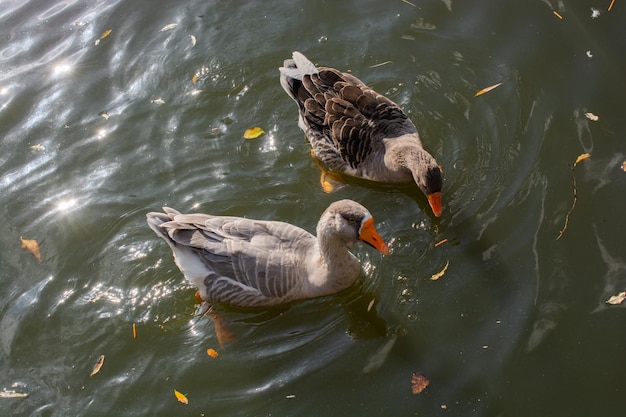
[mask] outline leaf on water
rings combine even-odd
[[[477,92],[474,96],[475,97],[477,97],[486,93],[498,87],[503,83],[501,82],[499,83],[498,83],[482,89]]]
[[[207,349],[207,355],[213,358],[217,358],[219,357],[219,353],[214,349],[211,348]]]
[[[584,114],[588,119],[593,121],[597,121],[599,120],[599,116],[595,115],[596,114],[589,112],[584,113]]]
[[[183,404],[188,404],[188,398],[183,394],[175,389],[174,390],[174,394],[177,400]]]
[[[103,117],[106,120],[108,120],[110,116],[106,111],[103,111],[99,113],[99,116]]]
[[[44,151],[45,149],[45,147],[44,146],[40,144],[37,144],[32,146],[29,148],[35,151]]]
[[[580,162],[592,156],[590,155],[592,154],[586,153],[579,155],[574,163],[574,167],[575,166]]]
[[[437,273],[432,275],[430,279],[433,280],[437,280],[443,276],[446,272],[448,268],[449,264],[449,260],[448,260],[445,265],[443,269],[439,272]]]
[[[193,85],[195,85],[197,81],[198,77],[198,73],[196,71],[193,76],[191,80]]]
[[[621,304],[626,298],[626,292],[621,292],[617,294],[610,297],[606,302],[607,304],[616,305]]]
[[[448,240],[449,239],[445,238],[444,239],[438,242],[433,246],[437,247],[443,245],[443,244],[448,242]]]
[[[137,335],[136,328],[136,324],[134,323],[132,323],[132,329],[133,339],[136,339]]]
[[[626,160],[622,163],[621,168],[625,173],[626,171]]]
[[[158,104],[165,104],[165,102],[162,98],[158,97],[160,98],[153,99],[152,98],[151,103]]]
[[[21,237],[20,238],[21,244],[21,248],[24,249],[32,254],[39,262],[41,261],[40,250],[39,245],[37,241],[33,239],[25,239]]]
[[[94,366],[90,375],[90,377],[92,377],[98,373],[103,365],[105,359],[105,355],[101,355],[98,360]]]
[[[111,34],[112,30],[113,29],[109,29],[105,31],[100,35],[100,36],[94,43],[96,46],[99,45],[100,41],[102,40]]]
[[[412,374],[411,385],[412,393],[415,395],[420,393],[429,385],[430,381],[424,376],[418,373],[413,372],[415,373]]]
[[[373,299],[369,302],[367,309],[367,312],[369,312],[372,308],[373,307],[375,302],[375,298]]]
[[[254,139],[260,136],[266,132],[261,128],[259,127],[248,128],[244,133],[243,138],[248,139]]]
[[[564,18],[556,11],[553,11],[553,13],[557,18],[562,19]]]
[[[189,35],[190,37],[190,39],[192,47],[196,45],[196,37],[193,35]]]
[[[608,11],[611,11],[615,2],[615,0],[612,0],[608,8]]]
[[[7,390],[3,388],[3,389],[0,393],[0,398],[23,398],[28,397],[28,394],[22,393],[17,392],[13,390]]]
[[[159,31],[162,32],[163,32],[171,30],[177,27],[177,23],[171,23],[166,25]]]

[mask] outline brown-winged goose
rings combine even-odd
[[[350,287],[359,277],[361,270],[360,262],[349,250],[358,240],[368,243],[383,254],[389,254],[389,249],[375,228],[373,218],[365,207],[351,200],[342,200],[333,203],[324,211],[317,225],[317,237],[298,227],[285,222],[256,220],[246,218],[200,214],[182,214],[172,208],[164,208],[164,213],[154,212],[146,214],[148,225],[169,244],[173,252],[176,264],[187,279],[197,287],[201,298],[210,302],[218,302],[243,307],[261,307],[332,294]]]
[[[284,60],[284,66],[280,68],[280,83],[285,90],[299,105],[299,125],[305,133],[317,158],[332,170],[384,183],[406,183],[414,181],[426,196],[435,216],[440,217],[442,212],[441,195],[443,171],[436,161],[423,147],[416,128],[397,104],[367,86],[355,77],[332,68],[322,67],[318,68],[301,53],[294,51],[292,59]]]

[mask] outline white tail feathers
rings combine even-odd
[[[279,68],[281,75],[290,78],[301,80],[304,75],[313,74],[318,73],[318,70],[312,62],[305,57],[302,53],[296,51],[292,54],[293,59],[288,59],[284,61],[284,66]]]

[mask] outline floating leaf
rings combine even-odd
[[[165,102],[162,98],[158,97],[160,98],[153,99],[152,98],[151,103],[158,104],[165,104]]]
[[[196,45],[196,37],[193,35],[189,35],[190,37],[190,39],[192,47]]]
[[[562,19],[564,18],[556,11],[553,11],[553,13],[557,18]]]
[[[448,268],[449,264],[449,260],[448,260],[445,265],[443,269],[439,272],[437,273],[432,275],[430,279],[433,280],[437,280],[443,276],[446,272]]]
[[[133,339],[136,339],[137,335],[136,328],[136,324],[134,323],[132,323],[132,327]]]
[[[437,247],[443,245],[443,244],[448,242],[448,240],[449,239],[445,238],[444,239],[438,242],[433,246]]]
[[[373,299],[369,302],[367,309],[367,312],[369,312],[372,308],[373,307],[375,302],[375,298]]]
[[[23,398],[28,397],[28,394],[23,393],[19,393],[13,390],[9,390],[3,389],[0,393],[0,398]]]
[[[188,400],[186,396],[180,392],[175,389],[174,390],[174,394],[177,400],[183,404],[188,404]]]
[[[498,87],[503,83],[501,82],[499,83],[498,83],[482,89],[475,93],[474,97],[477,97],[486,93]]]
[[[110,115],[105,111],[103,111],[99,113],[99,116],[103,117],[105,120],[109,119]]]
[[[164,26],[160,31],[161,32],[168,31],[173,29],[177,27],[177,23],[172,23]]]
[[[193,76],[191,80],[194,85],[196,84],[198,78],[198,74],[196,71]]]
[[[626,160],[622,163],[621,168],[622,170],[626,172]]]
[[[584,113],[584,114],[588,119],[593,121],[597,121],[599,120],[599,116],[595,115],[596,114],[589,112]]]
[[[90,376],[91,377],[97,374],[100,370],[103,365],[105,359],[105,355],[101,355],[98,360],[94,366]]]
[[[261,128],[259,127],[248,128],[244,133],[243,138],[248,139],[254,139],[260,136],[266,132]]]
[[[611,11],[615,2],[615,0],[612,0],[608,8],[608,11]]]
[[[99,45],[100,41],[110,35],[112,31],[112,29],[107,29],[109,30],[104,31],[100,36],[94,43],[96,46]]]
[[[35,151],[44,151],[45,149],[45,147],[44,146],[40,144],[37,144],[32,146],[29,148]]]
[[[575,166],[580,162],[592,156],[590,155],[592,154],[586,153],[579,155],[574,163],[574,167]]]
[[[41,261],[40,250],[39,245],[37,241],[32,239],[25,239],[21,237],[20,238],[21,244],[21,248],[26,250],[36,257],[36,258],[39,262]]]
[[[211,348],[207,349],[207,355],[213,358],[217,358],[219,357],[219,353],[214,349]]]
[[[626,298],[626,292],[621,292],[617,294],[610,297],[606,302],[607,304],[616,305],[621,304]]]
[[[413,373],[412,375],[411,386],[413,395],[414,394],[418,394],[420,393],[429,385],[430,381],[424,376],[418,373]]]

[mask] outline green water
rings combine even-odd
[[[29,395],[23,398],[0,398],[0,414],[14,416],[438,416],[566,416],[619,415],[626,405],[624,307],[605,304],[608,297],[626,290],[626,253],[623,246],[626,174],[621,167],[626,157],[624,4],[607,2],[493,1],[188,1],[36,2],[0,2],[0,132],[0,215],[5,231],[0,237],[0,389]],[[313,232],[320,214],[332,201],[349,197],[367,206],[392,250],[387,257],[362,244],[352,250],[364,265],[360,282],[342,294],[264,310],[218,309],[237,340],[220,347],[212,320],[197,308],[193,289],[179,273],[167,245],[146,226],[144,214],[167,205],[184,212],[202,212],[287,221]],[[318,64],[347,70],[403,106],[418,127],[424,143],[445,169],[443,217],[435,219],[415,186],[393,187],[354,180],[328,194],[320,186],[319,171],[297,122],[297,107],[278,85],[278,67],[297,49]],[[577,199],[563,236],[557,240],[573,202],[572,163],[584,152],[593,155],[575,167]],[[431,383],[419,396],[410,392],[413,372],[427,376]],[[39,241],[41,262],[20,247],[20,237]],[[243,131],[257,125],[268,133],[254,140],[242,139]],[[99,374],[89,376],[100,354],[106,357]],[[474,93],[497,82],[501,86],[477,98]],[[174,389],[188,396],[187,406],[175,401]],[[220,352],[215,360],[206,354],[209,347]]]

